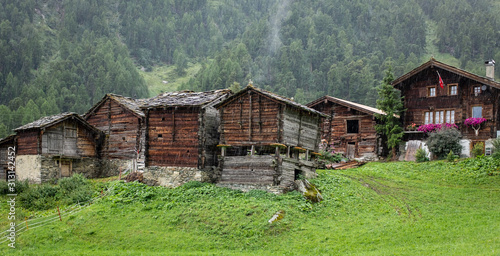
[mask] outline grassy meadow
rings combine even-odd
[[[319,177],[311,181],[322,191],[324,201],[314,204],[305,201],[299,193],[293,192],[278,196],[256,190],[245,193],[196,182],[190,182],[178,188],[149,187],[139,183],[125,183],[117,181],[99,181],[101,190],[107,191],[101,199],[73,214],[24,232],[17,237],[15,250],[8,248],[7,243],[0,244],[0,255],[11,255],[500,255],[500,178],[497,166],[484,158],[450,163],[443,161],[420,163],[406,162],[370,163],[356,169],[344,170],[318,170]],[[7,206],[2,203],[0,225],[4,231],[7,227]],[[285,211],[284,218],[272,224],[267,221],[279,210]],[[32,215],[36,212],[19,209],[20,217]]]

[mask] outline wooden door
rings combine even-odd
[[[71,175],[71,162],[69,161],[61,161],[60,166],[61,173],[61,177],[70,177]]]
[[[347,144],[346,157],[350,159],[356,158],[355,157],[355,148],[356,146],[354,142],[350,142]]]

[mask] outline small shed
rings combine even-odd
[[[103,159],[107,159],[108,166],[107,171],[116,174],[117,170],[143,170],[145,163],[145,114],[140,108],[141,100],[134,99],[114,94],[106,94],[103,98],[90,109],[84,116],[87,122],[104,132],[105,136],[100,154]]]
[[[181,92],[170,92],[164,93],[152,98],[143,100],[141,107],[146,116],[146,146],[145,150],[146,158],[146,166],[150,167],[154,166],[165,167],[186,167],[201,170],[212,170],[212,167],[216,165],[217,160],[218,128],[220,120],[218,111],[213,106],[231,95],[231,90],[224,89],[204,92],[183,91]]]
[[[100,131],[91,125],[76,113],[64,113],[42,118],[38,120],[15,129],[17,136],[16,174],[20,180],[28,179],[30,182],[39,183],[63,177],[71,176],[74,173],[81,173],[88,177],[94,177],[98,175],[98,153],[99,141],[103,137]]]
[[[378,121],[375,114],[385,115],[384,112],[378,109],[357,103],[329,96],[324,96],[306,105],[321,112],[329,116],[324,120],[322,125],[323,130],[322,137],[331,147],[333,145],[335,151],[343,154],[350,159],[357,158],[361,158],[365,160],[376,160],[381,153],[381,136],[376,132],[375,127]]]
[[[221,160],[218,164],[222,170],[218,183],[237,184],[268,185],[286,187],[301,175],[308,177],[315,176],[314,152],[318,152],[321,134],[320,127],[321,117],[327,117],[323,113],[267,91],[250,85],[217,105],[221,115],[220,136]]]
[[[15,144],[15,135],[11,135],[4,138],[0,139],[0,180],[7,180],[8,173],[9,167],[9,162],[14,162],[9,159],[9,156],[16,153]],[[11,167],[14,164],[10,164]]]

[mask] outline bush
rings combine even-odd
[[[21,206],[29,210],[45,210],[53,208],[57,205],[84,202],[90,200],[94,191],[92,184],[82,174],[76,174],[68,178],[63,178],[59,180],[57,185],[46,184],[31,186],[27,190],[22,182],[20,186],[24,190],[19,195],[19,199]]]
[[[29,184],[27,180],[23,181],[17,181],[17,179],[14,183],[15,192],[13,193],[18,194],[19,194],[28,189],[29,188]],[[9,191],[8,181],[0,181],[0,195],[5,195],[11,193],[11,194],[14,192]]]
[[[476,157],[483,155],[484,155],[484,149],[483,151],[484,145],[485,144],[481,142],[479,143],[478,143],[474,145],[472,150],[471,151],[471,156],[475,158]]]
[[[33,186],[29,189],[20,194],[18,198],[21,204],[21,206],[29,210],[45,210],[50,209],[56,206],[56,202],[55,197],[59,191],[59,187],[46,184],[38,186]]]
[[[450,151],[457,152],[461,152],[462,148],[460,144],[461,134],[458,130],[453,128],[447,129],[442,129],[436,132],[430,133],[427,143],[430,152],[431,152],[440,159],[444,159]]]
[[[63,203],[75,203],[84,202],[90,200],[92,196],[93,192],[92,184],[82,174],[76,174],[67,178],[63,178],[58,181],[58,184],[60,188],[60,192],[58,196]]]
[[[415,156],[416,160],[416,162],[421,163],[419,162],[424,162],[429,161],[429,158],[427,156],[427,151],[425,149],[421,148],[417,149]]]

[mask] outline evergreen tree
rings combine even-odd
[[[399,144],[403,136],[403,129],[401,126],[399,116],[403,113],[404,109],[402,99],[398,92],[391,84],[394,79],[393,76],[391,67],[389,67],[384,78],[382,83],[378,89],[379,98],[376,103],[377,108],[385,112],[385,115],[381,114],[376,114],[376,116],[381,122],[375,126],[376,131],[387,139],[387,146],[391,151],[393,160],[396,156],[396,148]]]

